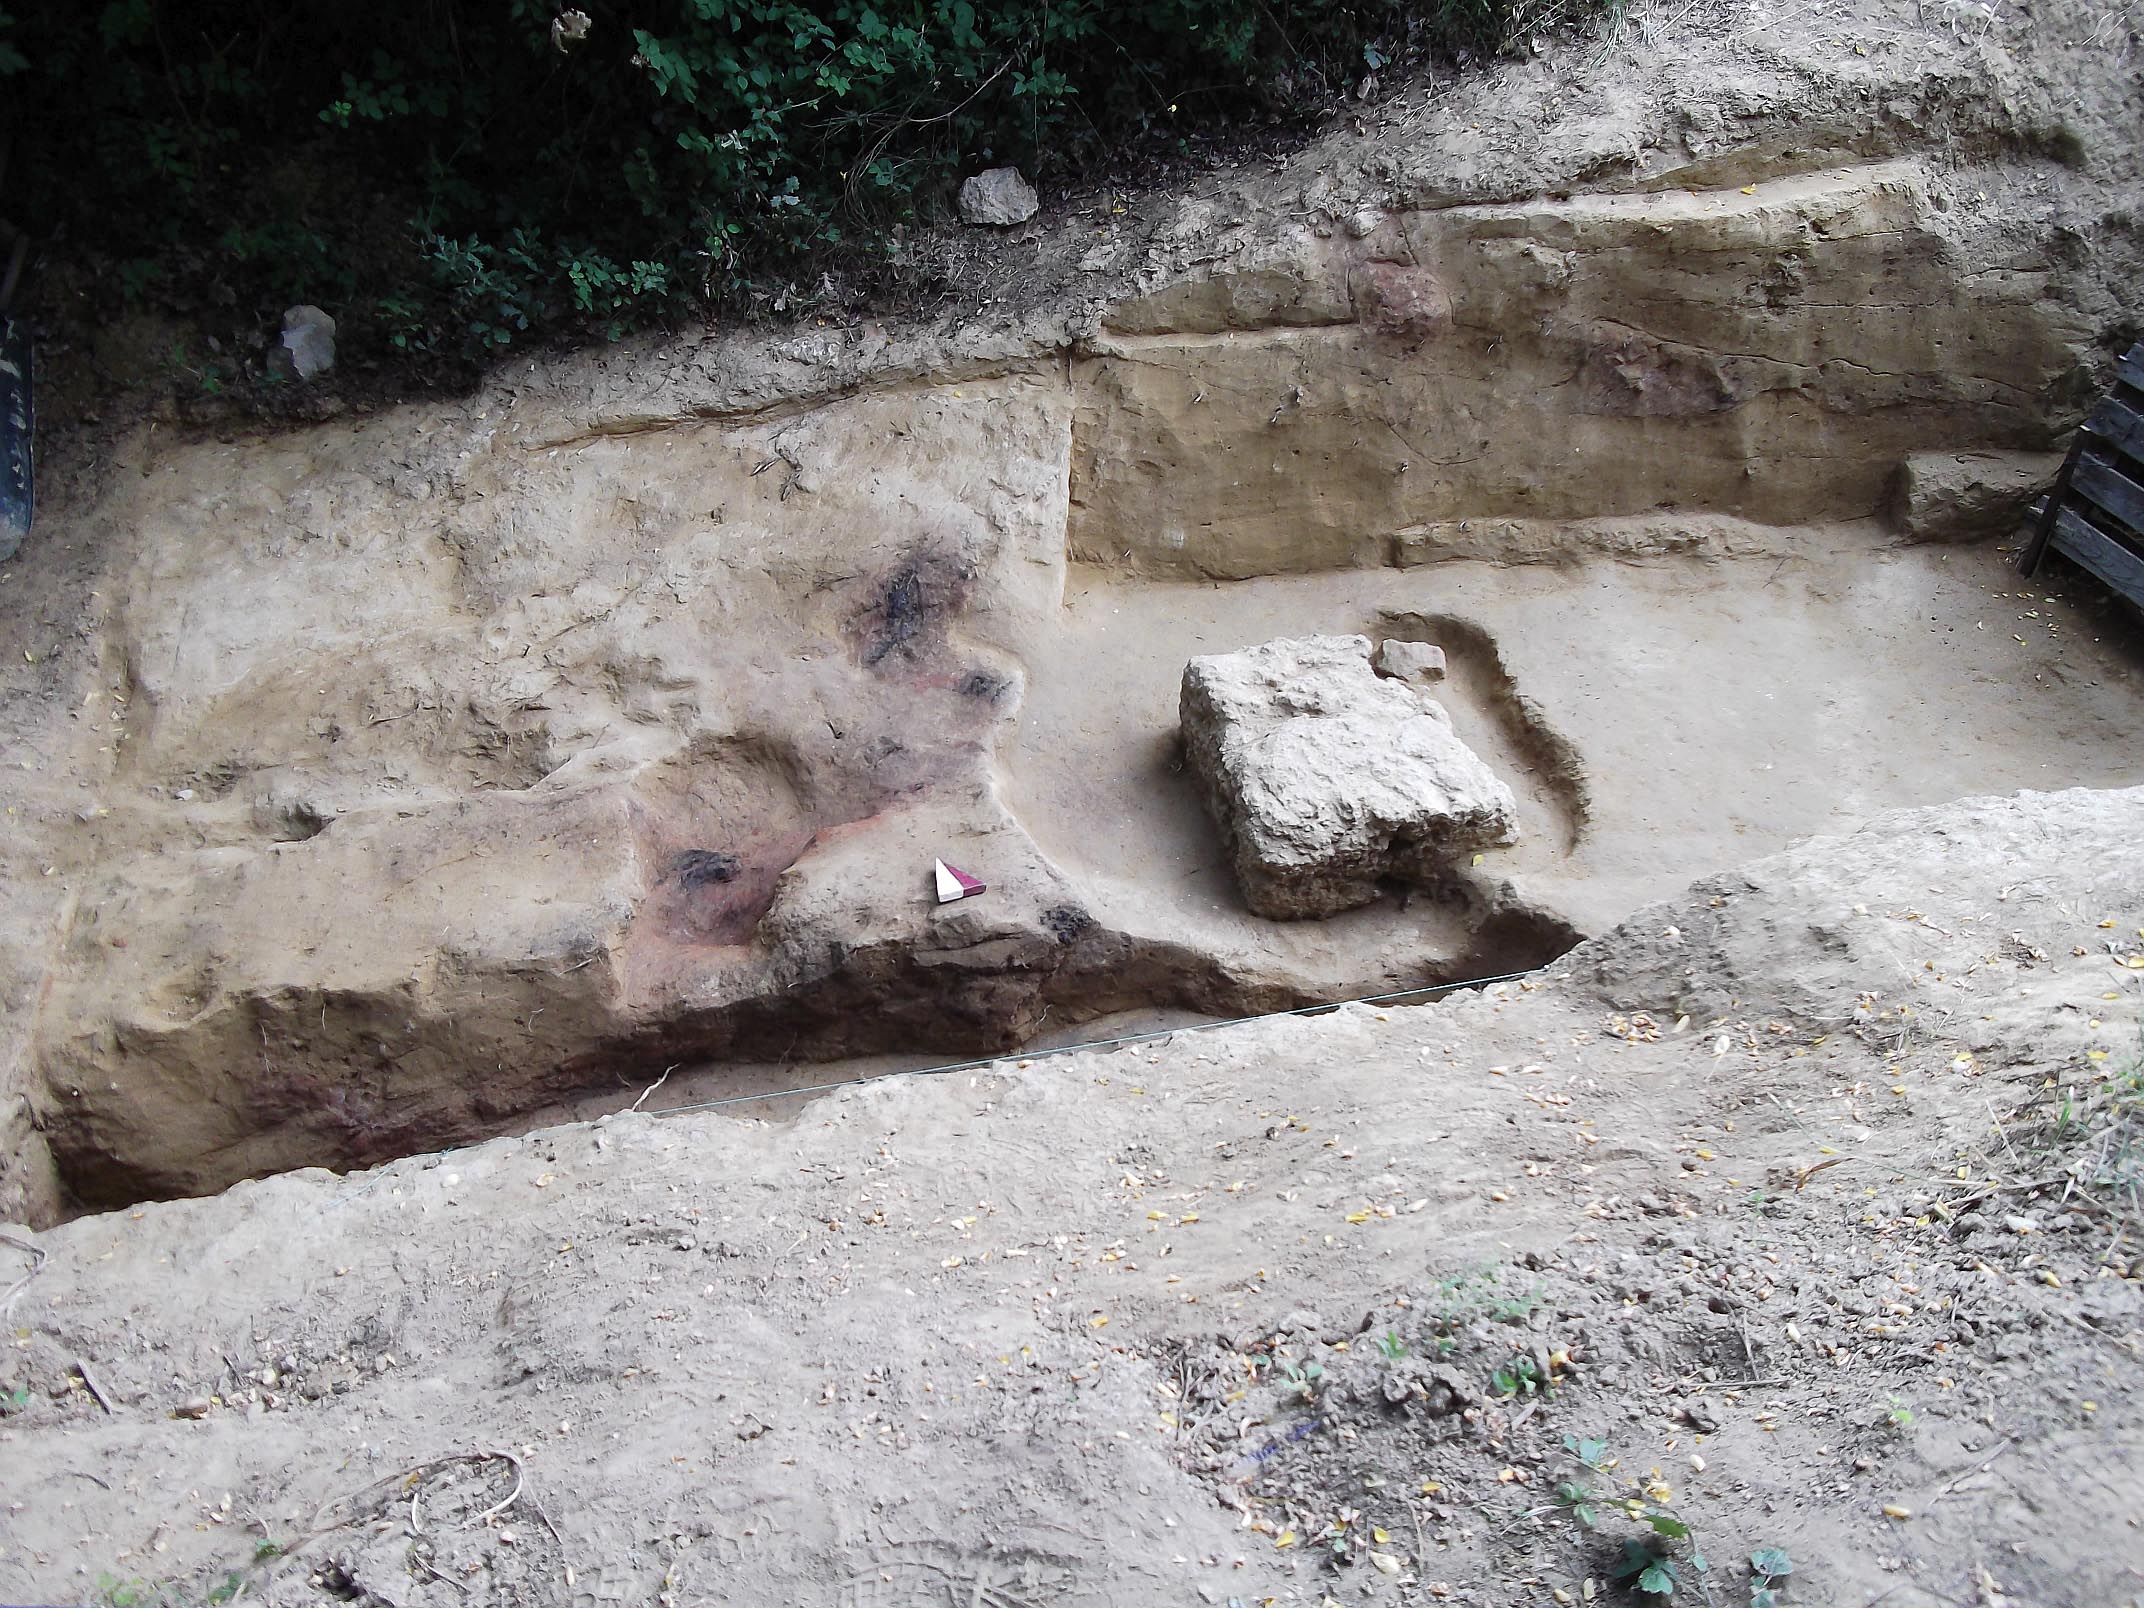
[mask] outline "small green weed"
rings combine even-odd
[[[227,1569],[221,1580],[213,1585],[188,1587],[176,1582],[131,1578],[126,1580],[107,1572],[99,1574],[96,1586],[97,1596],[107,1608],[218,1608],[240,1600],[258,1580],[249,1581],[249,1570]],[[286,1549],[274,1540],[264,1539],[255,1542],[249,1566],[255,1572],[284,1555]]]
[[[138,1579],[123,1581],[108,1574],[100,1576],[97,1590],[108,1608],[218,1608],[238,1600],[246,1587],[246,1576],[239,1571],[230,1569],[220,1583],[204,1589],[198,1597],[173,1583],[159,1583]]]
[[[1582,1531],[1595,1532],[1603,1515],[1613,1512],[1640,1527],[1640,1533],[1622,1538],[1608,1573],[1616,1583],[1647,1597],[1670,1601],[1685,1584],[1694,1581],[1700,1594],[1710,1599],[1705,1579],[1709,1566],[1686,1523],[1671,1507],[1649,1495],[1623,1495],[1598,1491],[1584,1478],[1561,1482],[1553,1493],[1556,1502]],[[1564,1448],[1587,1472],[1606,1480],[1614,1466],[1604,1439],[1565,1436]]]
[[[1324,1368],[1315,1361],[1303,1364],[1285,1360],[1281,1368],[1282,1375],[1287,1384],[1289,1393],[1295,1396],[1301,1404],[1306,1406],[1314,1404],[1324,1381]]]
[[[1893,1430],[1902,1433],[1910,1429],[1916,1421],[1916,1414],[1898,1396],[1891,1396],[1885,1418]]]
[[[2085,1064],[2068,1075],[2051,1099],[2037,1098],[2022,1114],[2022,1125],[2061,1168],[2063,1189],[2087,1191],[2104,1207],[2128,1216],[2144,1213],[2144,1020],[2140,1020],[2136,1043],[2130,1050],[2089,1049]]]
[[[1794,1569],[1787,1552],[1778,1548],[1763,1548],[1751,1553],[1749,1560],[1751,1575],[1750,1608],[1777,1608],[1788,1577]]]
[[[1491,1262],[1472,1271],[1444,1279],[1432,1289],[1429,1299],[1429,1327],[1434,1335],[1448,1336],[1480,1317],[1507,1324],[1525,1322],[1547,1299],[1539,1281],[1529,1281],[1513,1289],[1505,1284],[1509,1268]]]
[[[1398,1361],[1408,1354],[1408,1347],[1396,1331],[1389,1329],[1375,1341],[1377,1351],[1388,1362]]]
[[[1523,1395],[1528,1396],[1551,1389],[1551,1382],[1541,1376],[1538,1365],[1531,1356],[1520,1355],[1512,1358],[1499,1366],[1492,1375],[1491,1383],[1493,1394],[1506,1399]]]

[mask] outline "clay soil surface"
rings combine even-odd
[[[72,1224],[18,1254],[5,1359],[7,1491],[0,1594],[80,1602],[123,1582],[178,1582],[176,1602],[234,1580],[259,1602],[501,1603],[1546,1603],[1606,1590],[1632,1500],[1672,1509],[1698,1541],[1715,1602],[1747,1601],[1753,1551],[1782,1548],[1795,1566],[1790,1602],[2116,1604],[2138,1597],[2144,1414],[2133,1386],[2144,1327],[2137,1244],[2144,792],[2037,795],[1905,814],[1700,883],[1535,977],[1408,1010],[1364,1008],[834,1094],[783,1123],[626,1115],[340,1177],[314,1171]],[[1575,1528],[1555,1494],[1565,1480],[1590,1485],[1599,1534]]]

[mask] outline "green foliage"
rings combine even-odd
[[[1494,1395],[1506,1399],[1522,1395],[1530,1396],[1551,1388],[1549,1381],[1541,1377],[1538,1367],[1532,1357],[1522,1355],[1513,1357],[1497,1367],[1492,1374],[1491,1387]]]
[[[1672,1508],[1650,1496],[1598,1492],[1585,1479],[1560,1482],[1552,1497],[1582,1531],[1597,1530],[1602,1512],[1614,1512],[1639,1527],[1641,1533],[1622,1537],[1608,1573],[1617,1583],[1644,1596],[1668,1600],[1693,1576],[1702,1595],[1711,1600],[1703,1583],[1709,1566],[1695,1542],[1690,1526]],[[1564,1450],[1589,1473],[1605,1479],[1614,1466],[1604,1439],[1564,1436]]]
[[[1479,1319],[1515,1324],[1526,1322],[1546,1299],[1539,1281],[1526,1280],[1507,1267],[1489,1262],[1476,1269],[1440,1280],[1431,1292],[1428,1303],[1428,1325],[1433,1335],[1440,1337],[1439,1351],[1462,1329]]]
[[[1408,1347],[1397,1331],[1389,1329],[1374,1342],[1378,1352],[1388,1362],[1395,1362],[1408,1355]]]
[[[1751,1554],[1749,1560],[1751,1575],[1750,1608],[1777,1608],[1788,1577],[1793,1571],[1792,1561],[1784,1550],[1775,1547],[1758,1549]]]
[[[538,336],[614,336],[676,314],[748,298],[837,253],[864,267],[890,259],[902,227],[942,215],[959,175],[1009,161],[1047,179],[1087,170],[1132,150],[1180,153],[1231,118],[1320,112],[1367,71],[1436,51],[1490,51],[1590,0],[708,0],[389,0],[372,5],[260,5],[257,0],[92,0],[26,7],[0,0],[0,133],[13,136],[4,210],[38,232],[103,301],[261,330],[289,303],[315,301],[339,318],[344,349],[394,359],[480,359]]]
[[[1291,1360],[1283,1363],[1281,1371],[1291,1393],[1305,1406],[1313,1404],[1324,1382],[1324,1368],[1315,1361],[1299,1365]]]
[[[1656,1545],[1653,1537],[1624,1539],[1620,1553],[1610,1572],[1612,1579],[1643,1594],[1666,1598],[1673,1596],[1681,1580],[1680,1569],[1676,1559]]]

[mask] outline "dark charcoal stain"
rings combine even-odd
[[[323,815],[309,804],[299,802],[288,805],[275,818],[272,828],[273,835],[279,841],[293,842],[309,840],[323,832],[332,824],[332,818]]]
[[[726,883],[735,879],[741,867],[736,856],[716,851],[696,849],[681,852],[673,862],[672,873],[681,887],[690,890],[718,883]]]
[[[758,925],[772,904],[780,876],[814,840],[812,832],[801,830],[755,837],[738,843],[736,853],[694,848],[677,852],[668,860],[668,872],[652,890],[645,912],[646,929],[673,944],[687,947],[749,944]]]
[[[1003,694],[1007,686],[1006,679],[978,669],[965,678],[959,689],[963,696],[980,700],[994,702]]]
[[[908,555],[897,566],[868,581],[845,627],[865,668],[879,668],[895,656],[918,664],[944,647],[946,620],[963,608],[974,571],[959,555],[924,548]]]
[[[871,611],[871,637],[862,662],[872,668],[897,651],[913,657],[917,640],[924,632],[929,616],[925,585],[919,567],[911,561],[888,579]]]
[[[1062,905],[1050,909],[1042,917],[1043,925],[1060,944],[1071,945],[1095,926],[1094,919],[1085,911],[1077,907]]]

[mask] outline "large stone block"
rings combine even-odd
[[[1332,636],[1273,641],[1235,653],[1192,659],[1182,677],[1180,716],[1189,765],[1222,832],[1247,903],[1256,913],[1277,919],[1323,916],[1373,901],[1383,879],[1434,882],[1461,856],[1514,839],[1516,807],[1512,792],[1450,728],[1434,701],[1413,683],[1377,676],[1365,636]]]
[[[1941,451],[1910,454],[1902,463],[1893,489],[1892,518],[1897,530],[1915,541],[1967,540],[2011,535],[2025,520],[2032,501],[2051,486],[2061,468],[2062,454],[1980,451]]]

